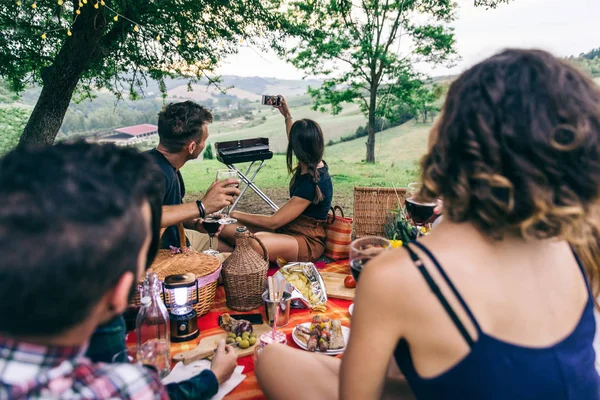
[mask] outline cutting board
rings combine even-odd
[[[356,288],[346,288],[344,284],[344,279],[349,275],[345,274],[326,272],[320,272],[326,287],[327,296],[330,298],[334,298],[346,300],[354,300]]]
[[[184,361],[184,365],[198,359],[208,358],[208,355],[212,355],[217,346],[217,343],[222,339],[227,339],[227,332],[223,331],[223,333],[213,335],[202,338],[195,349],[185,352],[179,353],[173,356],[174,361]],[[270,331],[272,329],[267,323],[257,325],[253,325],[253,330],[257,337],[258,338],[263,333]],[[235,351],[238,357],[238,358],[254,354],[255,346],[250,346],[248,349],[242,349],[236,346]]]

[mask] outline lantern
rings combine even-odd
[[[170,324],[171,342],[182,342],[191,340],[197,338],[199,334],[197,323],[197,314],[192,305],[198,303],[198,284],[194,273],[185,273],[187,274],[172,275],[166,276],[164,281],[163,292],[168,293],[168,301]],[[194,299],[193,292],[195,288],[196,294]],[[167,299],[167,295],[164,295],[165,300]]]

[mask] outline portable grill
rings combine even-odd
[[[217,159],[231,169],[236,170],[240,178],[246,185],[241,191],[240,195],[236,200],[230,209],[230,211],[234,209],[248,188],[250,188],[275,211],[280,208],[253,183],[257,174],[262,168],[266,160],[272,159],[273,153],[269,148],[269,138],[252,138],[225,142],[215,143],[215,147],[217,154]],[[233,164],[250,162],[245,174]]]

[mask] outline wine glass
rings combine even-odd
[[[353,241],[350,246],[350,252],[349,256],[350,260],[351,272],[358,285],[359,277],[363,268],[371,259],[376,257],[384,251],[391,249],[391,242],[387,239],[375,236],[368,236],[366,237],[360,238]]]
[[[209,236],[209,248],[202,253],[209,255],[215,256],[220,254],[218,250],[214,248],[213,243],[214,238],[219,230],[220,224],[221,214],[216,213],[208,216],[203,219],[202,224],[204,228]]]
[[[112,361],[114,363],[121,363],[142,364],[138,360],[137,349],[134,347],[129,347],[117,353],[113,356]]]
[[[223,181],[229,179],[238,179],[238,174],[236,170],[232,169],[221,169],[217,171],[216,181]],[[230,206],[226,206],[228,207],[223,208],[220,213],[224,214],[224,217],[218,220],[218,223],[224,225],[229,224],[233,224],[237,222],[237,220],[229,216],[230,210]],[[231,185],[234,186],[236,185]]]
[[[351,244],[350,249],[350,261],[351,271],[354,278],[358,282],[360,274],[365,264],[377,256],[384,251],[391,248],[391,242],[387,239],[375,236],[369,236],[354,240]]]
[[[427,224],[433,222],[436,216],[434,211],[437,205],[435,202],[425,202],[420,199],[421,183],[413,182],[408,185],[405,201],[406,210],[413,223],[419,227]],[[421,235],[421,230],[417,229],[417,235]]]

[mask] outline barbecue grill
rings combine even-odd
[[[262,168],[266,160],[272,159],[273,153],[269,148],[269,138],[253,138],[249,139],[215,143],[215,147],[217,154],[217,160],[221,162],[237,172],[241,179],[246,185],[241,191],[240,195],[236,200],[230,209],[230,211],[234,209],[248,188],[250,188],[275,211],[279,209],[277,205],[266,196],[253,182],[257,174]],[[233,164],[247,163],[250,162],[245,174]]]

